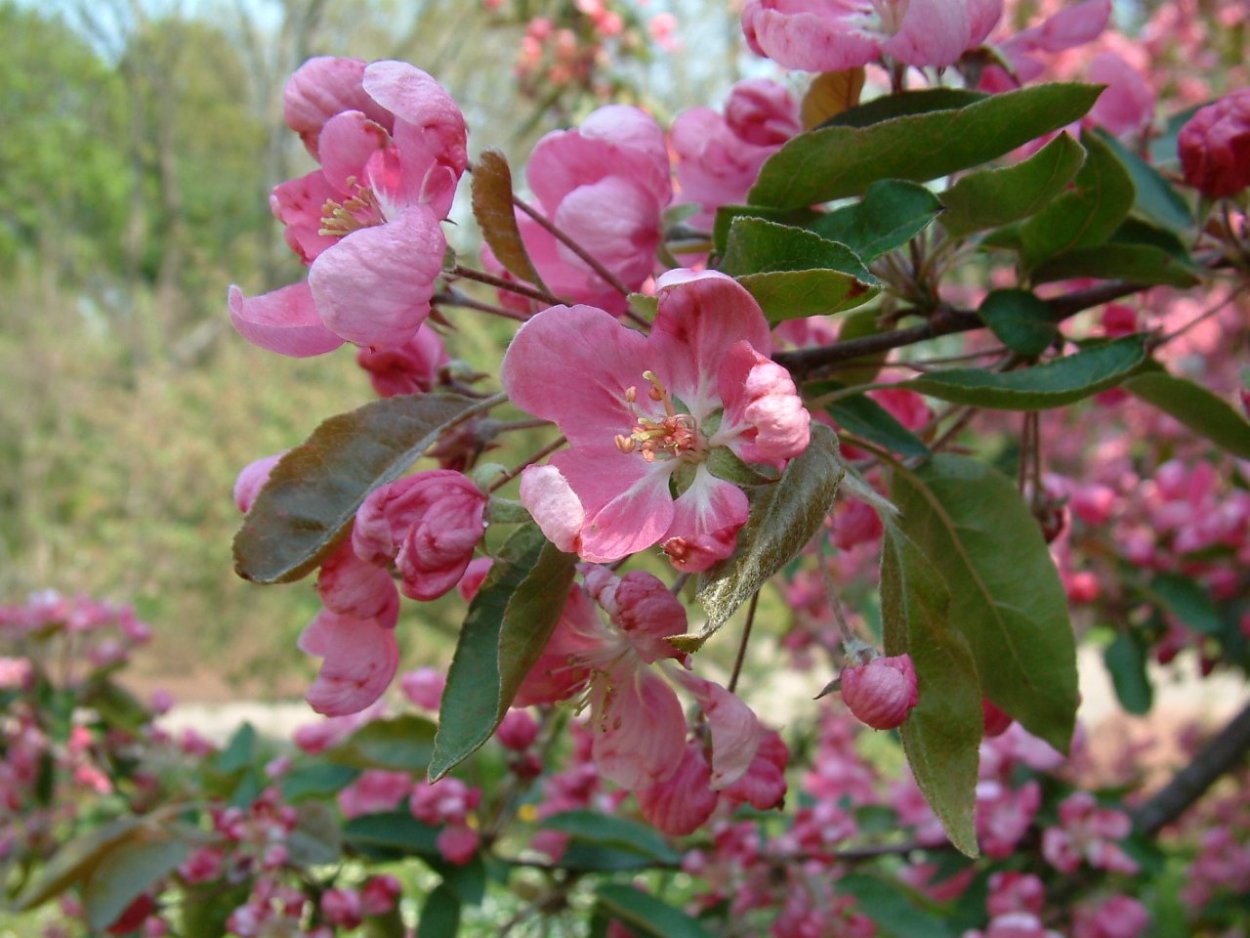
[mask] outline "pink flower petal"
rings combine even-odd
[[[327,328],[346,340],[362,346],[399,346],[411,339],[429,314],[434,282],[441,271],[446,242],[437,219],[427,208],[410,208],[397,219],[382,225],[355,230],[320,255],[309,270],[309,286]]]
[[[810,439],[810,417],[787,370],[760,354],[744,341],[733,346],[726,355],[718,376],[719,393],[725,405],[725,414],[720,430],[712,439],[712,445],[729,445],[744,461],[769,464],[781,469],[788,460],[805,451]]]
[[[233,490],[233,498],[241,513],[247,513],[267,481],[273,469],[285,454],[284,452],[261,458],[251,463],[239,472]]]
[[[319,148],[322,170],[329,185],[344,193],[353,194],[353,186],[366,184],[365,167],[375,153],[389,145],[389,136],[384,127],[373,121],[360,111],[345,111],[327,121],[321,133]]]
[[[748,502],[742,490],[732,483],[716,478],[704,466],[700,466],[691,485],[674,503],[672,523],[662,536],[662,545],[665,553],[677,568],[687,572],[698,572],[731,555],[736,544],[737,533],[748,518]]]
[[[313,710],[328,716],[340,716],[361,711],[377,700],[389,685],[398,668],[399,653],[394,631],[371,619],[357,619],[322,610],[306,628],[299,639],[298,647],[304,652],[324,658],[318,677],[305,695]]]
[[[885,54],[915,67],[943,67],[953,64],[969,45],[970,28],[966,0],[910,0],[897,33],[882,43],[881,49]]]
[[[362,110],[368,117],[387,128],[391,126],[390,114],[365,93],[362,83],[366,63],[360,59],[323,56],[310,59],[300,66],[287,82],[283,95],[284,115],[287,125],[299,134],[313,157],[318,156],[317,143],[322,127],[333,116],[347,110]]]
[[[270,197],[270,207],[275,217],[283,223],[285,241],[305,264],[309,263],[327,248],[338,241],[336,237],[320,234],[326,201],[342,200],[343,194],[330,185],[323,172],[319,170],[284,182],[273,188]]]
[[[308,284],[300,283],[287,286],[260,296],[247,298],[237,286],[230,286],[228,301],[232,323],[238,332],[251,343],[267,350],[294,357],[308,357],[328,353],[343,344],[343,339],[328,329],[319,315]]]
[[[520,499],[548,540],[561,550],[570,553],[579,552],[581,545],[581,533],[585,520],[585,513],[582,504],[557,467],[550,465],[527,467],[522,474],[520,484]]]
[[[692,742],[685,749],[673,775],[660,783],[637,791],[636,795],[643,817],[653,826],[671,836],[683,836],[693,833],[710,818],[717,804],[717,796],[710,785],[710,770],[698,744]]]
[[[625,177],[611,176],[596,183],[579,187],[564,198],[555,214],[554,222],[632,290],[637,290],[651,273],[655,265],[655,252],[661,239],[660,205]],[[557,248],[561,262],[568,266],[588,271],[596,278],[603,280],[566,246],[561,243]],[[612,205],[612,212],[604,212],[604,205]]]
[[[675,693],[663,679],[647,670],[626,666],[592,682],[592,708],[595,733],[592,754],[597,767],[606,778],[627,789],[635,789],[653,785],[671,776],[679,766],[685,745],[686,725],[681,705]]]

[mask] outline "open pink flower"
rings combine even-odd
[[[651,116],[636,107],[613,105],[597,109],[575,129],[551,132],[538,142],[527,164],[526,178],[543,213],[630,289],[636,291],[654,271],[656,250],[662,237],[662,212],[672,198],[668,155],[662,130]],[[528,253],[547,286],[557,294],[620,314],[626,309],[625,299],[584,261],[531,218],[518,211],[517,220]],[[486,263],[498,264],[487,251]]]
[[[981,44],[1002,15],[1002,0],[795,0],[748,0],[742,15],[743,31],[752,50],[786,67],[814,71],[836,71],[861,66],[885,56],[915,67],[952,65],[964,52]]]
[[[518,408],[556,422],[573,447],[554,455],[547,465],[527,468],[521,479],[521,500],[556,546],[594,562],[611,562],[659,543],[677,567],[698,572],[732,553],[738,530],[747,518],[747,498],[739,487],[712,474],[707,461],[717,447],[726,447],[742,460],[781,468],[807,447],[810,419],[787,372],[766,357],[771,347],[767,324],[754,299],[733,280],[720,274],[673,271],[660,280],[659,313],[647,337],[622,325],[604,311],[584,306],[554,307],[535,316],[519,330],[502,362],[501,381]],[[577,388],[577,393],[555,393],[556,386]]]
[[[456,104],[434,78],[406,63],[383,61],[366,66],[358,82],[374,107],[341,111],[323,120],[325,108],[358,100],[353,67],[339,70],[317,59],[292,77],[300,125],[310,131],[321,121],[316,147],[321,169],[275,187],[270,206],[285,226],[286,241],[310,267],[308,280],[252,299],[231,286],[229,304],[233,324],[250,342],[284,355],[305,356],[325,353],[345,341],[368,347],[397,347],[413,337],[429,313],[429,303],[447,245],[439,223],[449,210],[457,182],[467,163],[465,123]],[[341,94],[327,90],[336,75],[348,83]],[[377,121],[379,108],[390,120]]]
[[[675,155],[681,201],[700,204],[701,212],[692,219],[695,224],[710,225],[717,207],[743,202],[763,163],[787,141],[802,130],[796,103],[784,86],[766,79],[748,79],[733,86],[722,116],[708,107],[691,108],[678,115],[671,128],[670,142]]]

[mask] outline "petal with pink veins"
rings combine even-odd
[[[880,46],[883,52],[900,61],[916,67],[946,67],[957,61],[969,44],[970,28],[966,0],[910,0],[897,32]]]
[[[675,693],[664,680],[648,670],[625,665],[615,671],[597,678],[592,683],[592,716],[595,734],[592,749],[595,764],[606,778],[627,789],[636,789],[656,784],[671,776],[679,765],[685,744],[686,724],[682,707]]]
[[[309,357],[328,353],[343,344],[343,338],[328,329],[320,317],[308,284],[299,282],[259,296],[247,298],[238,286],[230,286],[228,302],[232,324],[243,337],[253,344],[270,351],[293,357]]]
[[[759,353],[745,342],[739,342],[729,350],[719,371],[718,390],[726,408],[720,430],[711,440],[712,445],[729,445],[744,461],[769,464],[781,469],[786,462],[804,451],[810,439],[810,417],[787,370]]]
[[[328,716],[342,716],[363,710],[379,698],[389,685],[398,668],[399,653],[394,630],[385,628],[373,619],[358,619],[322,610],[305,629],[297,643],[301,651],[324,659],[317,678],[306,694],[307,701],[314,710]]]
[[[579,552],[581,545],[581,533],[585,520],[585,513],[581,502],[557,467],[551,465],[526,467],[521,476],[520,487],[520,499],[546,537],[560,550],[568,553]]]
[[[748,518],[748,501],[742,490],[732,483],[717,478],[702,464],[697,468],[693,484],[674,501],[672,523],[662,537],[662,547],[672,563],[679,569],[688,572],[700,572],[732,554],[736,543],[737,532]]]
[[[352,194],[354,186],[366,183],[365,167],[373,155],[389,145],[389,135],[384,128],[359,111],[348,111],[332,117],[322,129],[319,144],[320,161],[325,178],[329,184],[344,193]]]
[[[328,201],[342,200],[343,194],[329,185],[323,172],[316,171],[278,184],[270,194],[270,206],[274,216],[284,224],[284,239],[304,264],[308,264],[339,239],[333,236],[321,234],[325,206]]]

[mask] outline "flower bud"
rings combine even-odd
[[[866,664],[844,669],[840,676],[842,699],[855,717],[875,729],[892,729],[900,726],[918,701],[917,678],[909,654],[900,656],[876,658]]]
[[[1233,195],[1250,185],[1250,89],[1241,89],[1197,111],[1181,130],[1178,139],[1178,147],[1185,180],[1205,195],[1214,198]]]
[[[987,698],[982,698],[982,703],[984,727],[984,737],[991,738],[999,736],[1009,728],[1013,721],[1012,717]]]

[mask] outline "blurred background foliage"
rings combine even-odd
[[[510,69],[527,20],[540,14],[576,24],[573,2],[518,2],[496,5],[458,0],[73,0],[38,4],[0,0],[0,439],[0,602],[19,602],[29,591],[48,588],[131,601],[159,633],[135,673],[167,686],[181,699],[246,693],[261,696],[301,693],[307,668],[292,642],[318,606],[311,582],[278,589],[254,588],[233,574],[229,544],[239,521],[230,493],[236,472],[251,460],[299,443],[323,417],[361,405],[374,397],[349,348],[312,361],[281,359],[248,346],[229,326],[223,297],[230,282],[259,293],[301,276],[266,205],[271,186],[313,165],[282,121],[281,92],[287,76],[309,55],[405,58],[439,77],[461,104],[470,126],[470,150],[501,146],[517,168],[541,133],[576,120],[607,97],[643,103],[666,121],[680,101],[715,100],[737,76],[737,22],[726,4],[650,2],[637,7],[632,35],[618,41],[592,82],[538,98],[522,96]],[[699,56],[659,53],[645,38],[645,19],[665,9],[679,16],[681,42]],[[452,353],[480,365],[489,361],[490,330],[473,320],[448,340]],[[412,666],[441,650],[425,630],[407,628]],[[448,232],[458,251],[476,258],[471,225],[460,224]],[[452,610],[423,607],[436,631],[453,629]]]

